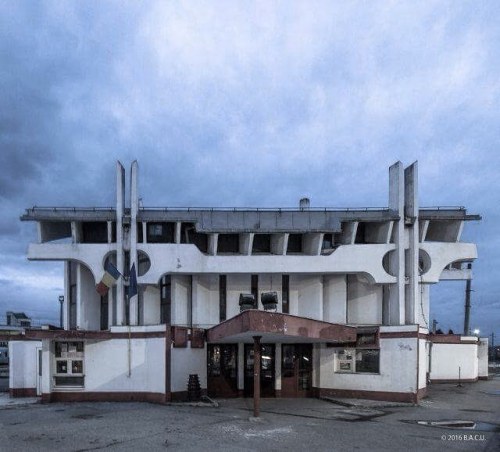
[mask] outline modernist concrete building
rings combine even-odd
[[[119,162],[116,171],[117,197],[115,208],[30,208],[20,219],[37,223],[38,239],[29,246],[28,259],[65,261],[64,330],[27,331],[22,340],[12,344],[11,357],[17,353],[24,367],[31,361],[36,381],[26,382],[12,358],[10,391],[14,394],[38,393],[45,400],[144,400],[160,402],[186,398],[189,375],[197,374],[203,391],[214,397],[252,396],[256,390],[265,397],[347,396],[416,402],[425,395],[429,380],[464,380],[472,381],[485,376],[482,341],[475,337],[429,334],[429,286],[442,280],[471,278],[471,271],[464,265],[477,258],[476,245],[460,241],[465,222],[481,219],[462,208],[418,208],[417,163],[405,168],[399,161],[389,169],[389,192],[387,208],[340,209],[312,208],[304,198],[298,208],[266,209],[229,208],[147,208],[139,205],[137,161],[131,167],[130,205],[125,204],[125,170]],[[457,299],[457,311],[463,303]]]

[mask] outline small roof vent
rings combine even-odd
[[[310,207],[310,199],[306,197],[302,198],[301,198],[299,202],[299,206],[301,210],[308,210]]]

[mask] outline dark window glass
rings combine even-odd
[[[82,222],[82,243],[108,243],[107,222]]]
[[[61,360],[63,361],[57,361],[56,366],[56,372],[59,373],[67,373],[68,371],[68,367],[67,369],[68,364],[66,360]]]
[[[361,350],[357,349],[356,352],[356,372],[379,373],[380,352],[378,349],[374,350]]]
[[[227,293],[227,279],[226,275],[219,275],[219,316],[220,322],[226,320],[226,313]]]
[[[289,275],[282,275],[282,312],[288,314],[289,312]]]
[[[137,242],[139,243],[143,243],[143,223],[141,222],[137,222]]]
[[[175,223],[169,222],[152,222],[147,224],[147,243],[175,243]]]
[[[116,222],[112,222],[112,239],[112,243],[116,243],[117,232],[116,229]]]
[[[55,378],[55,382],[56,386],[83,386],[84,384],[84,377],[73,377],[67,376],[59,377],[61,376],[57,376],[53,378]]]
[[[324,234],[323,238],[322,249],[323,250],[329,250],[333,249],[334,243],[333,238],[333,234]]]
[[[258,309],[258,275],[251,275],[251,292],[254,296],[254,309]]]
[[[271,253],[271,234],[255,234],[253,238],[252,250],[252,254],[265,253]]]
[[[163,276],[161,280],[160,287],[160,295],[161,299],[160,310],[160,320],[162,324],[171,324],[171,280],[170,276]]]
[[[193,223],[182,223],[181,228],[181,243],[187,243],[196,245],[201,252],[206,253],[208,252],[208,235],[204,233],[199,233],[197,232]]]
[[[289,234],[287,248],[287,254],[294,253],[301,253],[302,251],[302,234]]]
[[[239,253],[239,234],[219,234],[218,239],[217,249],[217,253]]]
[[[356,233],[355,242],[357,244],[362,244],[367,243],[365,235],[366,227],[365,223],[359,221]]]

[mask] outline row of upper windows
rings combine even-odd
[[[151,222],[145,223],[137,222],[137,243],[170,243],[195,244],[202,252],[207,252],[209,234],[196,232],[194,223],[180,223],[180,230],[177,229],[177,222]],[[78,238],[78,243],[116,243],[116,222],[111,222],[108,228],[108,222],[82,222],[78,224],[79,229]],[[240,233],[220,233],[218,236],[217,253],[240,253]],[[271,253],[271,234],[254,233],[252,253]],[[303,233],[289,233],[287,253],[303,253]],[[324,234],[322,249],[329,249],[341,243],[345,243],[342,232],[337,233],[328,233]],[[368,223],[359,223],[353,243],[371,243],[365,232]]]
[[[197,232],[194,223],[186,222],[137,222],[137,243],[169,243],[194,244],[204,253],[208,252],[210,234]],[[325,253],[341,244],[360,244],[393,243],[395,230],[390,222],[342,222],[341,232],[323,234],[321,249]],[[74,239],[78,243],[116,243],[117,237],[116,222],[96,221],[75,223]],[[420,234],[423,240],[430,241],[459,241],[459,224],[429,221],[426,226],[420,225]],[[218,233],[216,253],[246,254],[249,250],[241,248],[247,246],[239,233]],[[273,253],[272,233],[254,233],[251,250],[251,254],[268,253]],[[289,233],[286,254],[300,253],[317,254],[309,251],[309,246],[304,247],[304,234],[298,233]],[[67,227],[63,234],[59,225],[59,233],[55,232],[56,236],[51,237],[50,229],[47,235],[47,240],[72,236],[71,227]],[[55,228],[53,222],[48,228]],[[124,235],[129,232],[125,228]]]

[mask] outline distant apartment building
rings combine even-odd
[[[29,246],[28,260],[64,260],[65,292],[63,310],[64,330],[29,331],[10,350],[22,360],[31,355],[34,380],[21,379],[12,367],[11,393],[16,394],[37,393],[46,401],[111,400],[140,400],[162,402],[186,398],[189,375],[197,374],[203,392],[214,397],[253,396],[254,375],[258,375],[262,397],[303,397],[338,396],[416,402],[425,396],[428,381],[476,380],[484,376],[484,342],[475,337],[456,335],[431,335],[429,287],[443,280],[465,280],[472,277],[468,264],[478,256],[475,244],[460,241],[465,223],[481,218],[462,207],[419,207],[417,163],[406,168],[399,162],[390,167],[388,206],[383,208],[316,208],[305,198],[297,208],[196,208],[143,207],[139,205],[137,161],[131,167],[130,205],[125,204],[125,170],[118,161],[116,173],[117,197],[114,208],[28,208],[21,219],[37,224],[38,239]]]
[[[27,328],[31,327],[31,318],[30,318],[23,312],[17,312],[7,311],[6,313],[7,325],[8,326]]]

